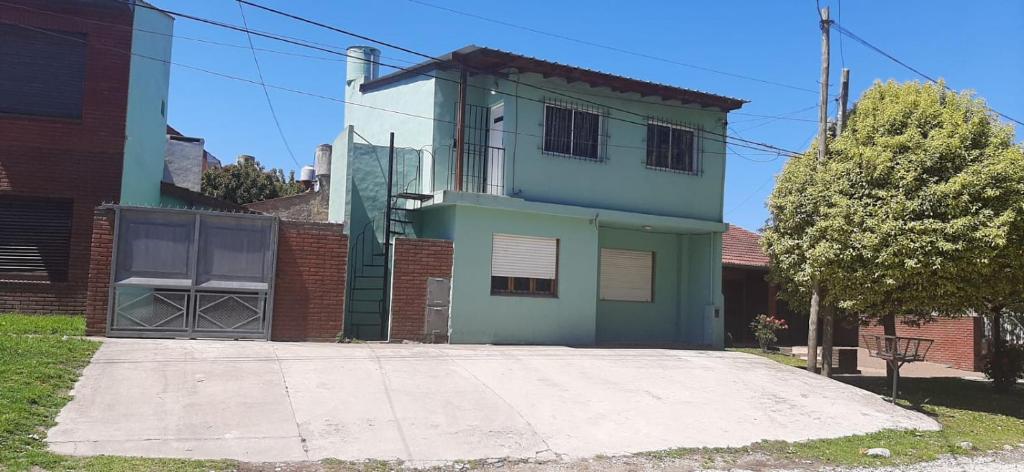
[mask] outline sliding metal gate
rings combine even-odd
[[[108,336],[139,337],[215,337],[241,339],[269,339],[277,241],[277,219],[272,216],[188,210],[115,206],[115,224],[107,331]]]

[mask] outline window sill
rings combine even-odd
[[[55,116],[37,115],[23,114],[4,112],[0,112],[0,119],[5,120],[21,120],[44,121],[48,121],[56,124],[83,125],[83,117],[63,117]]]
[[[44,280],[19,279],[13,278],[4,278],[0,277],[0,285],[6,284],[27,285],[53,285],[63,283],[63,282]]]
[[[498,292],[491,292],[489,295],[499,297],[526,298],[554,299],[558,298],[558,294],[542,294],[520,293]]]
[[[560,153],[551,151],[547,151],[542,149],[541,154],[549,157],[558,158],[569,159],[588,162],[599,163],[604,163],[608,159],[599,157],[597,158],[593,158]]]
[[[697,176],[701,175],[701,171],[690,171],[674,169],[666,167],[655,166],[653,165],[645,164],[645,168],[655,171],[670,173],[686,175]]]

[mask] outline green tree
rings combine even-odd
[[[887,334],[895,331],[895,315],[919,322],[937,315],[956,316],[972,312],[986,313],[998,323],[997,311],[1004,312],[1018,306],[1024,272],[1024,158],[1009,126],[1001,125],[982,101],[967,93],[950,93],[941,84],[876,83],[858,101],[841,136],[830,142],[827,160],[819,165],[808,155],[788,162],[769,201],[771,216],[762,241],[773,264],[773,277],[784,285],[783,295],[793,302],[807,299],[811,285],[817,279],[823,288],[825,306],[858,316],[863,323],[884,320]]]
[[[225,166],[218,169],[208,169],[202,176],[202,193],[217,198],[243,204],[300,193],[301,188],[295,181],[293,172],[290,180],[285,181],[283,171],[279,169],[265,170],[261,164],[255,161],[242,161],[242,162]]]

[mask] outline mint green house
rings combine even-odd
[[[471,46],[384,76],[378,74],[379,53],[371,47],[350,47],[346,89],[345,128],[333,145],[329,214],[332,221],[346,222],[351,235],[346,336],[370,339],[388,338],[388,240],[395,237],[447,239],[453,241],[454,253],[447,334],[451,343],[566,344],[677,344],[718,347],[723,346],[723,302],[721,282],[721,236],[728,226],[722,221],[727,113],[742,106],[741,100],[574,67],[492,49]],[[389,137],[394,133],[390,206],[388,199]]]

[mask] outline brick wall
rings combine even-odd
[[[271,335],[274,341],[333,341],[338,333],[342,331],[348,246],[348,238],[343,232],[343,226],[339,224],[281,221],[278,238],[277,271],[275,283],[274,308]]]
[[[983,319],[979,317],[967,317],[955,319],[941,319],[925,324],[920,327],[914,327],[901,323],[897,323],[897,335],[901,336],[933,339],[934,341],[927,355],[927,361],[948,365],[962,370],[975,371],[980,370],[981,366],[980,360],[984,328]],[[875,325],[860,328],[861,337],[860,344],[864,347],[863,335],[883,335],[883,327]]]
[[[116,201],[119,197],[122,171],[130,55],[117,50],[131,51],[132,13],[126,6],[112,2],[90,2],[13,0],[6,2],[68,16],[59,16],[7,5],[0,5],[0,17],[6,21],[57,31],[85,33],[87,38],[86,65],[82,115],[80,119],[63,119],[0,114],[0,192],[20,195],[69,198],[73,201],[68,281],[53,283],[0,283],[0,312],[13,311],[28,313],[82,313],[86,311],[86,298],[95,207],[105,201]],[[129,28],[112,27],[87,20],[124,25]]]
[[[92,226],[91,263],[89,270],[85,313],[86,317],[86,334],[93,336],[105,334],[108,310],[109,292],[113,246],[114,210],[96,209]]]
[[[274,302],[271,336],[274,341],[333,341],[342,328],[343,320],[348,238],[343,232],[343,226],[336,224],[281,221],[279,227]],[[106,330],[113,236],[113,210],[96,210],[93,223],[92,260],[89,276],[86,312],[87,335],[104,335]]]
[[[449,240],[396,238],[394,246],[394,258],[392,290],[390,340],[425,341],[424,329],[427,283],[427,278],[434,277],[451,279],[453,259],[453,243]]]

